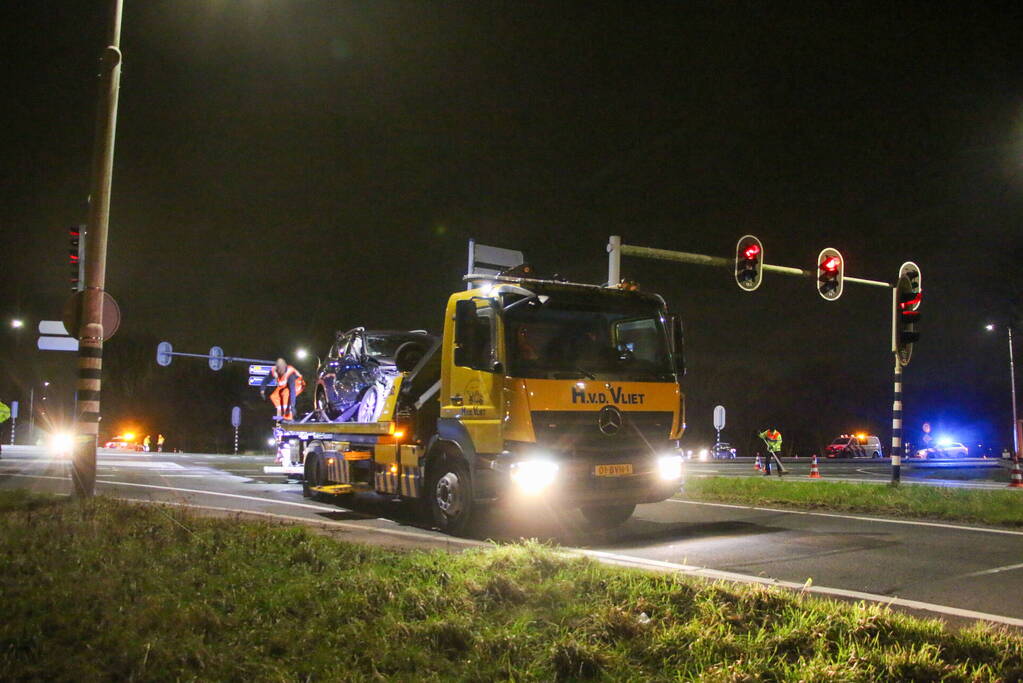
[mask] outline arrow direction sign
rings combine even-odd
[[[258,387],[262,385],[265,378],[262,376],[250,376],[248,379],[248,386]]]
[[[41,320],[38,324],[38,330],[41,335],[66,336],[70,336],[62,321],[50,320]]]
[[[78,340],[67,336],[42,336],[38,338],[37,345],[39,350],[56,351],[78,351],[79,347]]]
[[[271,373],[273,366],[271,365],[249,365],[249,375],[261,375],[263,376],[268,375]]]

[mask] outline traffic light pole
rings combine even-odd
[[[903,453],[902,398],[902,383],[903,363],[899,353],[899,318],[899,287],[887,282],[844,276],[843,282],[890,289],[892,298],[892,339],[891,348],[894,360],[894,394],[892,408],[892,439],[891,443],[892,485],[899,485],[901,478],[901,462]],[[608,287],[615,287],[621,280],[621,256],[628,256],[704,266],[732,268],[735,262],[730,259],[700,254],[653,248],[624,244],[620,236],[611,236],[607,248],[609,256]],[[761,271],[814,279],[818,278],[818,271],[761,263]],[[919,270],[914,264],[908,263],[902,267],[911,266],[917,270],[915,277],[919,278]],[[1015,410],[1015,395],[1013,401]]]
[[[627,256],[713,267],[733,268],[734,263],[732,259],[693,253],[623,244],[620,236],[611,236],[607,248],[609,255],[609,270],[608,285],[613,286],[620,282],[621,274],[621,256]],[[816,271],[764,263],[761,267],[764,271],[799,277],[817,278]],[[844,276],[845,282],[878,287],[891,288],[891,284],[887,282]]]
[[[111,0],[111,13],[108,31],[108,42],[101,59],[100,88],[96,122],[88,221],[84,281],[79,339],[77,439],[75,446],[72,471],[73,493],[78,498],[90,497],[94,494],[96,474],[96,453],[99,423],[104,332],[102,323],[110,202],[121,62],[120,40],[123,6],[123,0]]]
[[[901,480],[901,460],[903,452],[903,425],[902,380],[903,366],[898,351],[898,288],[892,288],[892,353],[894,361],[893,388],[891,456],[891,485],[898,486]]]
[[[1007,326],[1008,334],[1009,355],[1010,375],[1010,380],[1012,407],[1013,433],[1014,457],[1017,461],[1021,457],[1020,448],[1020,426],[1017,413],[1017,405],[1015,375],[1014,353],[1013,344],[1013,331],[1011,325]]]

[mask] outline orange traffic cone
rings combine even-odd
[[[763,467],[761,461],[761,456],[757,455],[755,460],[754,469],[757,471],[763,471]]]
[[[812,461],[810,471],[808,478],[813,478],[818,479],[822,478],[818,466],[817,456],[815,453],[812,457]]]
[[[1021,471],[1020,461],[1018,457],[1015,457],[1013,461],[1013,467],[1011,471],[1009,487],[1012,488],[1023,488],[1023,471]]]

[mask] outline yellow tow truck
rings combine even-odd
[[[443,333],[412,367],[399,367],[400,375],[390,384],[376,422],[334,422],[312,419],[281,424],[290,461],[302,471],[306,496],[346,496],[366,491],[423,501],[437,526],[452,533],[462,533],[480,505],[510,499],[526,504],[578,507],[593,526],[613,526],[627,520],[637,504],[661,501],[679,490],[683,461],[677,445],[684,429],[684,397],[679,383],[684,372],[682,327],[660,296],[635,290],[528,277],[502,276],[471,278],[470,289],[453,293],[446,304]]]

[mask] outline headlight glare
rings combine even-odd
[[[672,454],[661,456],[657,459],[657,470],[659,475],[662,480],[674,480],[681,479],[683,470],[683,458],[679,455]]]
[[[512,465],[510,472],[510,476],[512,480],[522,492],[531,495],[541,492],[553,483],[558,471],[558,464],[550,460],[537,458],[518,462]]]

